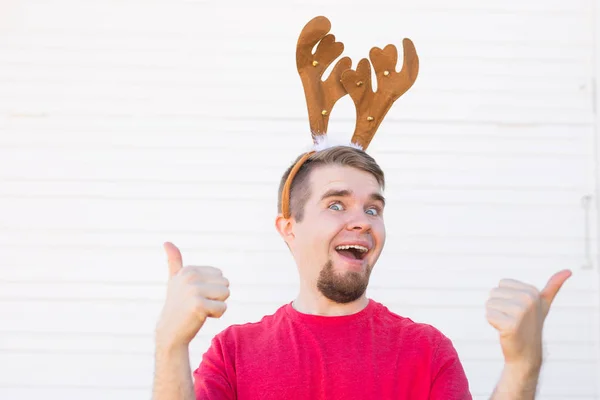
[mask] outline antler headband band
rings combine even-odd
[[[312,139],[315,146],[326,137],[329,118],[336,102],[348,93],[356,106],[356,126],[350,144],[366,150],[385,116],[396,100],[412,87],[418,75],[419,61],[414,45],[410,39],[403,39],[404,62],[400,72],[395,72],[398,56],[396,46],[389,44],[382,50],[376,47],[371,49],[369,56],[374,68],[377,81],[377,91],[373,92],[371,78],[371,64],[367,58],[361,59],[355,71],[351,68],[352,62],[349,57],[344,57],[337,62],[327,80],[323,81],[321,77],[330,64],[343,53],[344,47],[343,43],[335,41],[335,36],[329,33],[332,24],[326,17],[320,16],[308,22],[302,30],[297,43],[296,58],[297,67],[304,90],[308,112]],[[291,185],[299,169],[317,150],[315,149],[304,154],[293,167],[283,187],[282,200],[282,212],[285,219],[290,217],[290,197]],[[311,50],[319,43],[314,54]]]

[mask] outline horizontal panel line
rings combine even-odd
[[[262,198],[255,199],[249,198],[226,198],[212,197],[208,198],[204,197],[180,197],[160,198],[148,196],[138,197],[121,197],[99,196],[50,196],[42,195],[38,196],[34,195],[29,196],[27,195],[0,195],[0,200],[5,199],[40,200],[53,200],[60,199],[67,200],[71,199],[76,200],[106,200],[129,201],[137,201],[141,200],[167,202],[180,202],[205,200],[223,202],[254,202],[263,203],[272,199]],[[473,207],[488,207],[496,209],[567,209],[581,208],[577,205],[573,204],[527,204],[505,203],[498,203],[475,201],[457,202],[453,203],[440,201],[409,201],[393,200],[387,199],[388,204],[403,205],[438,206],[462,208],[466,206]]]
[[[50,113],[34,113],[18,114],[11,112],[0,112],[0,115],[4,114],[10,118],[36,118],[43,119],[64,118],[96,118],[104,120],[107,118],[113,118],[122,120],[133,121],[143,118],[172,120],[180,118],[191,119],[197,119],[199,123],[206,124],[206,118],[216,122],[220,121],[224,122],[231,121],[246,122],[250,123],[255,122],[287,122],[306,123],[306,119],[293,117],[281,117],[271,116],[267,117],[255,116],[227,116],[227,117],[211,115],[206,115],[198,113],[194,114],[172,113],[163,114],[155,113],[148,116],[131,113],[81,113],[65,111],[53,111]],[[459,120],[460,119],[434,118],[429,119],[419,118],[395,118],[391,116],[386,117],[386,121],[393,121],[399,123],[431,123],[451,125],[465,125],[469,126],[478,125],[490,125],[498,127],[517,127],[521,128],[532,127],[540,128],[543,127],[594,127],[593,117],[592,112],[590,112],[588,121],[583,121],[557,122],[549,123],[544,121],[534,122],[507,122],[503,119],[496,120],[471,118]],[[340,122],[346,122],[354,123],[355,119],[345,118],[336,118]],[[86,123],[90,123],[89,119]]]
[[[71,389],[98,390],[102,391],[109,390],[122,390],[126,391],[135,390],[135,391],[140,390],[148,391],[148,386],[127,386],[105,385],[76,385],[74,384],[64,385],[30,384],[25,385],[11,384],[0,384],[0,389],[18,389],[33,390],[42,389],[46,390],[59,389],[57,390],[66,389]]]
[[[119,34],[117,30],[107,30],[97,31],[106,42],[95,41],[91,43],[82,37],[93,35],[98,40],[98,34],[78,28],[77,40],[73,42],[67,42],[73,39],[73,35],[63,30],[39,29],[32,28],[26,32],[22,32],[19,36],[12,37],[13,41],[0,44],[0,49],[20,51],[24,49],[38,48],[43,49],[71,49],[70,43],[80,43],[89,44],[75,48],[91,52],[121,50],[129,54],[137,52],[156,51],[166,51],[178,54],[182,53],[168,46],[172,39],[182,42],[190,43],[195,46],[192,50],[207,48],[199,45],[204,44],[189,39],[189,35],[176,31],[169,33],[158,33],[154,31],[148,31],[142,34],[138,31],[129,31]],[[559,48],[570,49],[575,48],[586,50],[593,46],[591,39],[587,36],[580,36],[578,40],[569,37],[572,41],[561,41],[524,37],[517,39],[506,37],[499,39],[489,37],[484,39],[480,39],[473,36],[461,38],[460,43],[463,47],[505,46],[511,48],[517,47],[527,49],[531,48],[536,49],[543,47],[552,49]],[[243,46],[235,47],[236,54],[286,55],[284,51],[262,49],[257,47],[247,50]],[[445,37],[427,36],[422,36],[420,40],[424,43],[431,42],[445,48],[457,44],[457,40],[450,40]],[[263,34],[255,32],[248,37],[272,39],[272,35]],[[225,30],[219,39],[233,39],[237,42],[240,37],[236,35],[228,36]],[[136,40],[136,46],[132,46],[122,40],[124,33],[130,41]],[[156,42],[156,38],[163,39],[164,43]],[[543,15],[544,9],[535,12]],[[38,41],[40,36],[44,38],[42,42]],[[216,50],[218,46],[207,47]],[[49,39],[57,41],[48,43]],[[167,38],[170,33],[174,37]],[[117,49],[113,45],[122,46]],[[141,44],[138,39],[146,42]]]
[[[46,179],[42,179],[35,177],[20,177],[0,176],[0,182],[15,182],[19,183],[24,182],[33,183],[37,182],[46,184],[51,183],[140,183],[149,184],[180,184],[201,185],[205,183],[214,184],[255,186],[256,185],[273,185],[274,181],[258,180],[251,182],[240,180],[221,180],[215,182],[191,179],[172,179],[168,180],[156,179],[142,177],[134,179],[128,178],[101,179],[96,178],[88,179],[60,179],[54,178]],[[470,186],[462,185],[449,185],[437,184],[433,185],[421,184],[401,184],[396,187],[403,188],[432,190],[439,191],[508,191],[520,193],[523,192],[546,192],[550,191],[573,192],[589,191],[589,188],[581,186],[540,186],[532,187],[480,185],[474,185]]]
[[[388,250],[388,254],[401,254],[407,256],[444,257],[457,257],[461,258],[470,257],[493,257],[510,258],[542,260],[546,259],[555,260],[560,259],[566,262],[572,262],[574,267],[580,264],[581,254],[551,254],[501,253],[446,252],[430,251],[399,251],[394,252]],[[0,243],[0,248],[18,249],[57,249],[98,250],[109,250],[113,252],[116,250],[125,251],[130,251],[149,250],[156,249],[156,246],[148,245],[135,245],[119,246],[116,244],[52,244],[30,243],[23,244],[19,243]],[[184,251],[199,251],[210,250],[227,251],[231,253],[251,254],[286,254],[282,250],[260,249],[241,249],[233,247],[225,247],[215,248],[214,246],[206,247],[199,247],[187,247]]]
[[[74,286],[87,285],[111,287],[142,287],[165,288],[167,283],[163,281],[99,281],[73,280],[63,279],[59,280],[47,279],[37,279],[32,279],[14,280],[0,279],[0,285],[41,285],[51,285],[55,284],[63,286]],[[388,286],[376,285],[369,285],[369,290],[400,290],[423,291],[448,292],[462,293],[467,292],[479,292],[483,290],[490,290],[491,288],[487,286],[470,287],[454,286],[417,286],[413,285],[409,286],[399,285]],[[234,291],[238,290],[251,288],[258,292],[260,288],[268,289],[274,285],[249,283],[243,283],[241,284],[234,284]],[[577,289],[577,295],[598,294],[599,292],[593,289]],[[295,289],[296,285],[278,283],[276,287],[287,287],[291,289]],[[11,299],[14,297],[4,297],[4,299]]]
[[[473,78],[494,79],[500,78],[505,79],[513,78],[520,79],[525,79],[529,78],[536,79],[542,79],[554,82],[559,78],[565,75],[528,75],[507,73],[495,72],[489,72],[485,70],[472,70],[468,73],[461,73],[458,71],[452,71],[452,77],[456,79],[463,79],[472,82]],[[173,82],[174,86],[189,87],[182,83],[178,84],[179,80],[167,80],[168,76],[163,75],[159,77],[160,81],[154,80],[148,80],[147,82],[154,85],[159,86],[159,84],[167,84]],[[105,81],[108,83],[125,83],[133,86],[140,82],[140,85],[147,81],[141,80],[135,76],[130,79],[113,79]],[[585,74],[570,74],[569,79],[586,82],[591,78],[591,75]],[[589,92],[578,89],[578,86],[573,86],[571,90],[566,91],[580,94]],[[99,82],[96,80],[91,80],[76,79],[72,80],[68,80],[68,82]],[[43,79],[44,81],[55,84],[67,81],[65,80],[59,80]],[[42,81],[42,79],[23,80],[22,83],[29,83],[38,81]],[[48,65],[45,71],[51,70],[52,68],[59,69],[58,65]],[[30,69],[34,71],[38,69],[37,65],[32,64]],[[252,85],[244,85],[242,82],[240,87],[248,88]],[[11,79],[2,80],[11,83],[16,81]],[[200,85],[189,85],[193,88]],[[474,90],[473,93],[482,93],[478,92]],[[214,86],[204,86],[208,88]],[[501,91],[500,88],[495,90]],[[261,87],[266,87],[262,84]],[[584,97],[590,97],[591,95]]]
[[[36,384],[24,385],[4,385],[0,384],[0,390],[6,389],[13,390],[23,390],[24,392],[41,390],[48,391],[54,390],[58,391],[69,390],[80,390],[104,392],[107,390],[113,391],[117,391],[121,390],[126,391],[142,391],[150,396],[151,396],[151,386],[116,386],[112,385],[100,386],[63,385],[40,385]],[[590,394],[575,394],[569,393],[569,399],[582,399],[586,400],[593,399],[598,399],[595,397],[595,392],[590,392]],[[474,399],[485,398],[490,398],[492,388],[487,392],[482,392],[470,391],[470,392]],[[554,395],[544,394],[539,396],[540,400],[549,399],[565,400],[564,395]]]
[[[233,88],[226,85],[225,81],[218,81],[213,82],[204,80],[174,79],[168,76],[157,77],[157,79],[141,79],[135,76],[127,77],[112,77],[101,80],[95,78],[74,78],[68,77],[58,78],[47,76],[28,78],[16,78],[9,73],[0,72],[0,83],[15,85],[22,84],[37,86],[47,84],[52,86],[77,83],[81,86],[86,83],[95,86],[104,86],[102,84],[119,85],[119,89],[144,88],[166,88],[170,89],[183,88],[188,90],[195,89],[214,89]],[[423,85],[419,88],[421,93],[433,92],[451,94],[459,93],[477,94],[486,93],[507,94],[516,93],[530,95],[532,90],[516,88],[505,88],[497,86],[492,86],[484,89],[480,88],[474,89],[467,87],[455,88]],[[534,94],[538,95],[544,93],[569,94],[589,98],[592,102],[591,96],[579,86],[585,84],[582,77],[577,83],[575,77],[570,77],[572,85],[552,86],[540,86]],[[473,81],[473,77],[482,78],[498,78],[513,77],[519,79],[526,80],[522,75],[482,74],[473,71],[471,75],[452,74],[453,80],[463,79]],[[280,89],[281,85],[274,84],[270,85],[263,81],[249,83],[251,82],[235,82],[235,88],[239,90],[260,89]],[[553,82],[556,80],[548,78],[547,80]]]
[[[438,156],[463,156],[480,158],[490,156],[503,159],[536,158],[544,158],[561,160],[566,159],[593,159],[593,152],[535,152],[481,151],[475,150],[471,151],[433,150],[410,150],[377,150],[377,155],[404,156],[408,155],[423,156],[431,155]],[[125,150],[131,153],[132,157],[137,156],[144,156],[146,152],[151,153],[159,151],[218,151],[226,155],[231,155],[241,151],[248,151],[247,147],[242,146],[238,147],[225,145],[219,146],[168,148],[163,148],[159,145],[152,147],[141,148],[133,146],[128,148],[106,147],[99,144],[88,147],[84,146],[59,147],[51,145],[47,146],[40,145],[32,146],[25,145],[5,146],[0,146],[0,149],[31,151],[65,150],[70,151],[90,151],[95,154],[97,149],[107,153],[97,153],[102,156],[111,155],[109,151],[118,151]],[[121,159],[112,165],[127,166],[132,165],[139,166],[144,163],[152,165],[191,165],[195,166],[212,165],[216,163],[199,160],[180,162],[168,162],[163,159],[147,160],[140,160],[130,159],[126,161]],[[86,160],[82,158],[67,159],[68,162],[76,162],[86,165],[91,165],[105,160]],[[274,168],[274,164],[261,164],[257,162],[252,167]],[[437,170],[434,168],[410,168],[402,167],[402,170]],[[227,162],[230,166],[246,165],[245,161],[238,164]],[[388,167],[387,169],[397,169],[400,167]],[[298,148],[297,154],[301,153],[302,149]],[[544,140],[544,138],[537,138],[537,140]],[[580,146],[576,147],[584,147],[583,142]],[[278,150],[272,147],[271,151]]]
[[[37,132],[26,129],[9,129],[10,133],[17,135],[30,135],[31,142],[15,143],[0,143],[0,149],[15,150],[82,150],[98,152],[98,151],[121,150],[127,151],[136,150],[143,152],[147,151],[151,152],[162,151],[226,150],[230,152],[238,150],[247,150],[248,146],[244,144],[237,146],[235,142],[219,145],[214,144],[198,145],[195,137],[190,144],[176,146],[163,143],[151,145],[141,143],[131,144],[117,144],[105,142],[93,142],[85,141],[84,132],[77,132],[82,141],[72,144],[73,138],[68,137],[69,143],[58,143],[54,140],[42,141],[47,139],[47,135],[58,134],[56,130],[45,130]],[[555,134],[546,136],[542,135],[529,135],[519,133],[519,137],[493,133],[489,134],[484,132],[476,135],[468,135],[456,133],[438,134],[402,133],[399,142],[409,138],[426,141],[431,138],[446,140],[450,142],[494,139],[500,142],[525,142],[542,140],[579,145],[578,142],[593,137],[593,132],[588,130],[575,134],[566,134],[560,137]],[[158,131],[150,135],[149,132],[131,134],[129,137],[134,140],[143,137],[144,141],[151,137],[158,139],[164,139],[164,132]],[[275,140],[281,139],[281,135],[268,131],[258,132],[252,131],[251,134],[255,140],[257,136],[271,137]],[[391,150],[383,148],[377,150],[377,154],[402,154],[407,150]],[[227,137],[242,136],[238,131],[219,131],[218,134]],[[112,135],[114,132],[102,131],[90,131],[89,133],[96,135]],[[174,130],[178,133],[192,135],[192,131]],[[121,131],[120,138],[127,132]],[[64,134],[64,129],[59,133]],[[433,123],[429,125],[439,125]],[[40,137],[35,137],[38,133]]]
[[[86,62],[71,62],[61,59],[38,63],[34,57],[33,61],[15,59],[22,53],[30,56],[35,53],[35,49],[31,47],[21,52],[10,52],[11,59],[0,59],[1,65],[25,67],[30,66],[34,67],[47,66],[57,66],[71,68],[84,68],[105,69],[110,68],[114,69],[133,68],[148,68],[161,70],[168,69],[175,70],[189,67],[183,67],[176,62],[172,64],[163,64],[150,61],[144,62],[123,61],[113,57]],[[466,62],[479,61],[489,62],[508,61],[538,62],[542,64],[551,61],[554,65],[565,64],[571,64],[577,62],[587,63],[588,59],[583,53],[573,57],[566,57],[564,53],[554,54],[543,56],[536,55],[532,56],[511,54],[507,52],[504,56],[478,55],[438,55],[433,51],[428,54],[428,61],[435,63],[440,62],[457,60]],[[238,50],[230,49],[223,51],[219,48],[210,48],[211,56],[225,58],[231,56],[234,51],[236,55]],[[249,53],[250,54],[264,55],[265,63],[270,62],[269,55],[274,59],[283,59],[284,53],[275,54],[263,52]],[[590,42],[583,41],[575,43],[581,48],[587,47],[591,50],[592,46]],[[128,49],[118,50],[105,54],[111,56],[117,56],[123,53]],[[71,47],[69,53],[81,56],[77,47]],[[200,61],[188,65],[200,68],[203,64]],[[165,54],[158,50],[151,52],[157,55]],[[45,56],[42,52],[39,56]],[[180,51],[174,53],[179,55]],[[255,34],[255,38],[260,37]]]
[[[128,196],[90,195],[35,195],[13,194],[0,194],[0,199],[45,200],[87,200],[132,201],[138,202],[141,200],[147,201],[172,202],[180,202],[206,200],[220,202],[252,202],[263,203],[271,200],[267,198],[232,197],[202,196],[195,197],[189,196],[173,196],[169,197],[143,196],[136,197]],[[452,207],[476,206],[497,208],[548,209],[560,209],[581,208],[577,203],[567,204],[516,203],[500,202],[466,201],[462,202],[430,201],[431,200],[424,201],[414,200],[412,201],[388,199],[386,202],[397,205],[431,205]]]
[[[122,333],[116,332],[112,333],[90,332],[81,332],[65,331],[61,332],[36,330],[37,331],[21,330],[4,330],[0,331],[0,335],[33,335],[35,336],[39,335],[44,337],[49,336],[58,336],[62,338],[65,336],[77,336],[101,338],[138,338],[136,339],[154,338],[154,333],[147,333],[143,334],[133,333]],[[200,333],[195,337],[209,337]]]
[[[26,330],[1,330],[0,336],[7,335],[24,335],[39,336],[43,339],[48,338],[52,340],[52,336],[58,337],[63,340],[67,336],[73,337],[98,338],[114,338],[137,339],[154,339],[154,333],[125,333],[115,332],[111,333],[101,332],[84,332],[62,331],[62,332],[38,330],[34,331]],[[566,345],[578,347],[587,347],[591,345],[599,344],[597,340],[580,340],[558,339],[556,340],[549,340],[545,342],[554,345]],[[494,345],[498,343],[496,339],[490,340],[473,337],[468,339],[452,339],[453,343],[487,345],[485,344]],[[207,340],[212,339],[213,335],[204,334],[201,330],[196,336],[194,340],[197,341],[198,339]]]
[[[44,109],[50,108],[51,112],[56,114],[61,111],[73,111],[71,104],[84,105],[94,110],[100,108],[114,108],[115,103],[121,103],[120,109],[139,110],[141,106],[155,107],[155,103],[147,96],[143,94],[120,94],[110,93],[102,95],[88,91],[83,94],[72,95],[60,93],[36,93],[34,97],[28,93],[17,96],[6,93],[0,91],[0,104],[9,104],[10,110],[28,109],[22,104],[30,104],[32,96],[39,101],[36,105],[43,104]],[[514,100],[499,100],[484,104],[482,108],[493,109],[499,114],[516,113],[531,115],[536,112],[546,114],[543,118],[548,118],[549,113],[559,112],[563,115],[568,115],[570,112],[584,114],[591,119],[593,115],[593,101],[591,96],[586,96],[587,100],[585,105],[567,106],[560,104],[549,104],[539,105],[544,99],[537,99],[524,104],[514,105]],[[206,95],[194,95],[194,103],[198,103],[198,109],[207,109],[209,105],[226,103],[214,113],[223,113],[223,111],[232,107],[239,109],[247,106],[248,100],[235,97],[212,98],[212,102]],[[254,99],[255,108],[261,106],[262,112],[253,112],[270,116],[264,118],[272,118],[272,112],[267,112],[266,107],[273,108],[275,103],[269,99],[270,97]],[[410,108],[416,112],[425,112],[433,117],[429,120],[436,120],[431,111],[433,105],[424,103],[416,103]],[[296,115],[296,111],[288,108],[280,113]],[[59,102],[64,105],[56,110],[48,104],[55,105]],[[71,99],[70,103],[64,99]],[[436,91],[429,94],[435,95]],[[440,103],[439,108],[444,107]],[[210,118],[214,116],[206,116]]]
[[[32,233],[63,234],[105,234],[109,235],[116,234],[159,234],[178,235],[182,234],[220,236],[227,237],[234,235],[241,236],[271,236],[271,233],[263,232],[251,232],[234,230],[228,231],[223,231],[184,229],[152,229],[112,228],[108,229],[102,228],[70,228],[58,227],[46,228],[32,227],[24,228],[20,226],[9,227],[5,225],[0,227],[0,233],[5,232],[23,232]],[[490,241],[495,242],[499,240],[512,242],[537,241],[574,242],[579,243],[582,237],[563,237],[541,236],[517,237],[513,235],[508,236],[498,235],[467,235],[453,234],[449,235],[429,234],[402,234],[397,236],[403,240],[410,239],[456,241],[469,240]]]
[[[28,303],[32,302],[67,303],[107,303],[111,304],[116,303],[125,303],[162,304],[165,299],[149,298],[92,298],[70,297],[57,298],[47,297],[29,297],[23,296],[21,297],[0,297],[0,302],[19,302]],[[481,310],[482,306],[478,304],[453,305],[441,304],[420,304],[408,303],[386,302],[387,307],[393,307],[397,306],[408,307],[411,309],[432,309],[455,310]],[[556,305],[553,309],[570,310],[589,312],[600,310],[600,305]],[[250,305],[282,305],[287,302],[237,300],[228,300],[227,303],[233,305],[237,304]],[[294,293],[290,293],[290,301],[294,297]]]
[[[300,147],[290,158],[280,163],[269,163],[261,164],[257,157],[256,162],[238,161],[233,157],[237,151],[243,151],[239,148],[224,147],[219,149],[215,148],[210,149],[222,151],[221,162],[189,159],[185,161],[178,160],[170,161],[162,159],[146,160],[148,159],[137,160],[133,159],[112,161],[109,165],[113,168],[128,168],[133,167],[138,168],[169,167],[173,168],[182,167],[207,168],[217,167],[252,168],[271,171],[276,170],[283,170],[291,164],[295,155],[299,155],[304,151]],[[380,152],[374,157],[380,157],[384,155],[389,155],[402,157],[407,156],[460,156],[463,160],[467,158],[490,158],[508,160],[523,160],[528,161],[535,159],[554,161],[569,161],[574,160],[579,162],[586,161],[592,162],[594,156],[592,152],[586,153],[575,153],[525,152],[517,153],[485,151],[462,152],[456,151],[425,151],[414,151]],[[76,158],[69,159],[65,158],[59,161],[66,165],[74,165],[78,168],[85,167],[95,167],[99,165],[106,166],[107,159],[111,154],[107,153],[100,155],[105,158],[92,159]],[[409,171],[414,172],[429,171],[441,171],[443,168],[421,167],[386,166],[385,171]],[[470,171],[464,167],[454,168],[450,166],[448,171]],[[17,160],[17,162],[26,162],[27,166],[31,167],[31,160]],[[586,172],[582,167],[581,173]],[[278,149],[271,149],[268,151],[275,151]]]
[[[174,130],[195,136],[199,132],[193,127],[206,125],[206,118],[196,114],[163,114],[155,113],[143,116],[135,114],[119,114],[109,113],[98,115],[91,115],[86,113],[67,115],[58,112],[49,114],[43,113],[30,113],[16,114],[5,110],[4,115],[7,119],[23,123],[46,122],[42,125],[11,125],[11,129],[18,131],[29,131],[43,133],[51,132],[79,134],[89,132],[114,133],[114,124],[108,123],[110,118],[125,123],[128,129],[126,133],[149,134],[164,133],[165,129]],[[443,128],[450,126],[466,126],[491,125],[496,128],[509,129],[537,129],[568,128],[574,125],[583,125],[592,136],[593,123],[549,122],[511,122],[503,120],[445,119],[427,119],[421,118],[388,116],[386,120],[386,125],[408,125],[431,126]],[[268,134],[279,137],[281,132],[273,131],[252,129],[252,125],[247,126],[248,131],[236,130],[224,124],[230,122],[263,122],[270,123],[290,122],[299,126],[295,129],[304,131],[306,120],[290,115],[283,117],[275,115],[264,117],[259,115],[245,116],[226,116],[212,115],[211,119],[218,128],[218,133],[227,134]],[[163,126],[154,124],[170,124],[179,118],[194,122],[189,124],[172,126]],[[355,118],[340,116],[336,119],[354,126]],[[428,130],[424,135],[441,136],[447,135]],[[408,131],[402,135],[419,137],[420,133]],[[487,133],[478,131],[473,134],[461,134],[467,137],[472,137]],[[147,126],[140,127],[139,120],[143,118]],[[495,134],[503,137],[505,133]],[[95,123],[103,123],[97,127]],[[574,135],[573,131],[567,135]],[[452,135],[462,135],[456,133]]]
[[[36,150],[59,149],[69,150],[80,149],[97,151],[98,150],[142,150],[157,151],[182,150],[186,151],[193,150],[240,149],[248,150],[246,144],[235,148],[235,142],[229,143],[230,147],[208,144],[200,146],[195,144],[198,132],[172,128],[171,133],[193,136],[193,142],[186,145],[171,145],[167,143],[160,143],[152,145],[142,143],[130,144],[117,144],[105,142],[93,142],[85,141],[85,134],[90,133],[98,136],[103,135],[113,135],[116,131],[100,130],[92,130],[88,131],[84,129],[76,131],[48,129],[38,130],[27,128],[13,128],[3,130],[18,135],[29,135],[31,139],[36,141],[17,143],[0,143],[0,149],[13,149]],[[454,142],[458,140],[468,141],[486,139],[495,139],[508,142],[523,142],[545,140],[559,142],[576,143],[581,140],[593,137],[593,132],[588,130],[560,135],[554,133],[547,135],[529,135],[525,132],[520,132],[516,135],[510,136],[508,131],[504,134],[480,132],[482,134],[468,134],[451,132],[442,134],[436,133],[411,133],[405,132],[401,133],[402,138],[421,139],[427,139],[431,138],[448,140]],[[221,129],[214,132],[225,137],[239,136],[251,134],[254,139],[258,136],[265,136],[280,139],[281,135],[276,132],[266,131],[250,131],[245,134],[233,130],[227,131]],[[164,139],[164,131],[159,130],[155,131],[132,132],[128,129],[117,132],[121,138],[128,134],[131,139],[147,138]],[[59,143],[52,139],[45,142],[39,139],[47,140],[47,135],[57,136],[55,135],[76,135],[83,141],[72,144],[73,137],[68,137],[69,143]],[[383,148],[376,151],[382,154],[397,154],[398,151]],[[422,124],[436,126],[440,124],[432,122]],[[398,121],[397,125],[410,125]]]
[[[28,349],[24,348],[18,349],[17,348],[5,349],[0,348],[0,354],[29,355],[36,355],[40,354],[47,355],[70,355],[93,356],[97,355],[108,356],[123,356],[146,357],[152,357],[155,351],[149,350],[132,351],[130,350],[96,350],[92,349],[78,350],[72,350],[66,349],[62,350],[54,349]],[[589,364],[597,364],[598,358],[574,358],[554,356],[551,359],[552,363],[566,363]],[[501,356],[493,357],[476,357],[464,353],[461,358],[461,362],[476,361],[491,362],[502,361]]]
[[[569,261],[576,263],[580,262],[581,254],[547,254],[507,253],[483,252],[479,253],[471,252],[451,252],[429,251],[417,251],[407,250],[398,252],[390,252],[393,254],[400,254],[408,256],[425,256],[429,257],[433,256],[452,257],[493,257],[534,259],[539,260],[547,259]],[[111,244],[52,244],[30,243],[25,244],[17,243],[0,243],[0,248],[41,249],[80,249],[98,250],[103,249],[107,250],[134,251],[156,249],[156,246],[148,245],[118,245],[117,243]],[[286,254],[282,250],[262,249],[256,249],[252,248],[242,249],[224,246],[219,248],[212,246],[207,247],[191,246],[184,249],[187,251],[200,251],[205,249],[223,251],[246,254],[250,253],[275,254]]]
[[[582,9],[575,7],[561,7],[513,8],[492,6],[487,4],[481,7],[474,6],[470,7],[445,7],[434,3],[430,6],[410,3],[402,3],[402,11],[404,15],[427,13],[429,15],[437,13],[448,14],[462,14],[466,12],[477,15],[482,14],[508,14],[513,15],[518,14],[540,16],[554,16],[561,17],[573,15],[582,16]],[[260,12],[305,10],[307,5],[312,2],[292,1],[284,3],[268,0],[258,0],[251,3],[253,11]],[[214,9],[215,4],[233,4],[230,2],[216,3],[205,0],[191,0],[186,3],[173,3],[177,10],[186,11],[190,10],[194,7],[203,9],[208,6]],[[181,31],[175,31],[163,29],[159,30],[157,26],[154,30],[134,30],[142,34],[156,34],[159,38],[163,34],[181,35]],[[113,28],[97,27],[97,31],[115,31],[120,34],[133,32],[131,29]],[[120,1],[112,0],[103,2],[103,4],[114,2],[121,6],[123,3],[132,4],[149,5],[145,1]],[[398,2],[386,1],[376,1],[370,4],[374,6],[397,6]],[[33,32],[50,32],[63,29],[40,28]],[[38,3],[47,4],[40,0],[29,0],[29,3]],[[245,8],[239,10],[244,13]],[[170,12],[175,8],[169,8]]]
[[[18,85],[23,84],[29,85],[36,84],[36,91],[43,89],[45,85],[51,86],[66,86],[78,83],[79,89],[88,85],[93,87],[111,84],[120,83],[119,91],[123,92],[130,90],[151,88],[155,90],[169,89],[170,91],[187,89],[189,94],[191,90],[200,91],[210,89],[223,89],[226,84],[207,84],[203,82],[169,81],[158,81],[152,80],[142,81],[127,79],[116,80],[112,79],[100,82],[91,80],[73,80],[65,78],[60,80],[38,79],[21,80],[17,79],[0,79],[0,84]],[[587,99],[591,107],[593,100],[592,96],[574,86],[569,88],[559,88],[515,89],[501,89],[493,87],[480,89],[425,87],[420,87],[420,93],[424,95],[428,94],[433,95],[437,94],[452,95],[475,95],[485,92],[486,96],[497,95],[510,95],[517,98],[521,95],[531,95],[533,89],[537,95],[545,94],[555,97],[570,96]],[[236,84],[236,92],[247,91],[255,91],[259,89],[262,91],[279,89],[281,85],[242,85]],[[7,96],[14,97],[12,92],[5,89]],[[61,92],[51,93],[55,95]],[[514,76],[519,78],[522,76]]]

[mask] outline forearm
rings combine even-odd
[[[539,375],[539,368],[524,368],[505,365],[500,379],[490,399],[491,400],[531,400],[535,399]]]
[[[153,400],[195,400],[194,390],[190,364],[189,351],[187,346],[170,347],[157,345],[155,357],[155,371],[153,389]]]

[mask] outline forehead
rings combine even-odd
[[[331,189],[343,189],[350,190],[357,195],[369,195],[382,192],[381,187],[376,178],[371,173],[352,167],[336,165],[320,166],[313,170],[310,176],[310,184],[313,194],[320,195]]]

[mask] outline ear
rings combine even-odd
[[[293,228],[294,224],[292,217],[286,219],[282,214],[278,214],[275,221],[275,225],[277,230],[280,235],[289,246],[289,242],[293,240],[295,236],[293,232]]]

